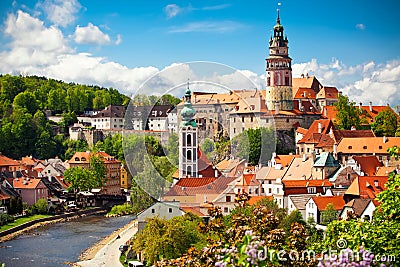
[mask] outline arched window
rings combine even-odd
[[[191,176],[192,174],[192,167],[191,166],[187,166],[186,176],[187,174],[187,176]]]
[[[276,85],[281,85],[281,78],[279,73],[277,73],[276,76]]]
[[[187,134],[187,138],[186,136],[187,141],[187,145],[190,146],[192,145],[192,141],[191,134]]]
[[[187,155],[186,156],[187,160],[191,161],[192,159],[192,150],[187,150]]]
[[[271,80],[271,78],[269,77],[267,77],[267,86],[270,86]]]

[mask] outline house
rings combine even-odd
[[[20,170],[20,162],[19,162],[8,157],[4,155],[0,152],[0,172],[15,172],[19,170]]]
[[[375,199],[378,194],[386,189],[386,185],[388,178],[387,176],[358,176],[352,183],[346,191],[344,197],[346,203],[350,202],[353,199],[359,198],[370,199]]]
[[[373,214],[374,211],[379,204],[377,201],[370,199],[354,199],[349,202],[345,204],[343,209],[339,215],[340,218],[344,220],[348,219],[350,214],[359,218],[370,221],[372,220]]]
[[[125,108],[124,106],[110,105],[109,105],[95,115],[92,116],[92,118],[91,125],[97,129],[106,130],[122,130],[124,126],[124,120]]]
[[[306,154],[310,154],[316,152],[316,147],[320,142],[322,137],[328,135],[330,131],[334,129],[333,123],[329,120],[324,119],[314,120],[307,131],[303,136],[296,144],[296,154],[301,155]],[[300,130],[298,131],[304,132],[304,130]]]
[[[311,197],[317,195],[315,194],[301,194],[297,195],[289,195],[288,198],[287,213],[289,214],[294,211],[297,210],[301,213],[303,219],[307,218],[306,217],[306,205],[308,201]]]
[[[101,151],[94,154],[96,156],[100,157],[105,167],[106,171],[106,178],[105,182],[100,191],[102,194],[121,195],[120,178],[120,173],[121,163],[119,160],[103,151]],[[89,168],[90,160],[92,154],[89,150],[85,152],[76,152],[71,158],[68,162],[70,168],[76,167]]]
[[[132,176],[126,165],[122,164],[121,165],[120,176],[121,176],[120,180],[121,184],[120,183],[121,188],[125,189],[126,192],[131,189],[132,183]]]
[[[369,156],[354,156],[349,159],[346,163],[347,166],[351,166],[356,172],[358,175],[363,176],[374,176],[379,168],[383,166],[383,164],[379,161],[377,157],[373,155]]]
[[[338,144],[335,153],[337,153],[337,159],[344,164],[350,157],[355,156],[362,156],[373,155],[377,157],[380,162],[387,161],[389,166],[395,162],[393,157],[391,157],[388,151],[388,148],[400,145],[400,137],[360,137],[358,138],[342,138]]]
[[[41,179],[32,178],[26,177],[22,177],[24,178],[16,178],[12,179],[12,185],[14,189],[18,192],[24,202],[25,202],[29,205],[31,205],[35,204],[38,200],[43,198],[47,200],[48,196],[49,196],[48,191],[48,189]]]
[[[223,175],[227,177],[237,177],[244,173],[244,171],[247,165],[247,163],[245,159],[240,159],[228,158],[230,159],[225,159],[220,162],[216,165],[216,167],[222,174]]]
[[[185,213],[180,207],[180,202],[176,201],[164,201],[160,202],[157,202],[145,210],[144,210],[137,214],[138,228],[139,231],[143,229],[147,223],[147,220],[151,218],[156,217],[163,218],[167,220],[172,219],[172,218],[177,216],[181,216]]]
[[[396,114],[393,110],[389,105],[383,106],[376,106],[371,102],[370,101],[368,106],[363,106],[361,102],[360,102],[358,106],[358,108],[362,111],[363,115],[362,116],[365,120],[365,124],[367,125],[371,125],[375,120],[375,119],[379,112],[381,112],[387,109],[389,109],[395,114]],[[322,110],[322,114],[327,118],[335,122],[337,121],[337,112],[336,107],[332,106],[324,106]]]
[[[317,155],[316,154],[316,159],[313,165],[312,172],[312,177],[315,179],[327,179],[331,177],[341,166],[338,161],[334,158],[332,154],[328,152],[322,152],[321,154]]]
[[[332,183],[328,182],[330,181],[326,179],[324,180],[282,180],[283,187],[283,191],[282,196],[278,195],[273,197],[278,200],[277,201],[278,206],[282,208],[288,208],[288,197],[292,195],[297,195],[310,194],[311,196],[315,194],[325,194],[327,190],[332,187]]]
[[[313,218],[318,225],[321,221],[321,213],[327,209],[328,204],[332,204],[334,208],[335,212],[336,210],[339,215],[345,204],[345,202],[343,198],[343,196],[314,196],[309,199],[306,204],[306,221],[310,220],[309,219],[309,218]]]

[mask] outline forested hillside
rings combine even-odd
[[[31,76],[24,77],[18,76],[5,75],[0,77],[0,151],[7,156],[14,158],[20,158],[23,156],[32,155],[41,159],[53,157],[57,156],[64,157],[66,151],[87,149],[87,144],[83,143],[79,141],[75,142],[67,140],[63,134],[68,130],[67,126],[72,124],[76,119],[76,115],[82,114],[86,110],[101,109],[109,105],[127,105],[130,99],[113,88],[103,88],[96,86],[83,85],[72,83],[67,83],[43,77]],[[54,114],[58,114],[63,117],[62,121],[57,125],[47,120],[44,113],[45,110],[49,110]],[[61,134],[56,134],[55,129],[61,129]]]

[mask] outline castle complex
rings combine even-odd
[[[239,90],[235,89],[223,94],[198,92],[192,92],[192,99],[193,107],[197,112],[195,118],[199,131],[200,138],[210,137],[222,134],[232,138],[249,128],[270,127],[279,131],[287,131],[299,127],[308,128],[314,121],[323,117],[321,112],[325,106],[333,105],[338,99],[338,90],[334,87],[325,87],[313,76],[303,75],[299,78],[292,78],[292,60],[289,56],[288,39],[284,34],[284,28],[281,24],[278,10],[278,16],[269,41],[269,53],[266,59],[266,90]],[[184,101],[178,107],[178,115],[184,106]]]

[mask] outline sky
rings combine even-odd
[[[279,10],[282,24],[289,41],[289,53],[293,61],[293,75],[298,78],[302,73],[316,76],[323,85],[336,87],[356,102],[400,105],[400,15],[400,2],[394,0],[370,1],[352,0],[320,1],[316,0],[298,1],[293,0],[271,1],[240,0],[224,1],[215,0],[189,1],[178,0],[162,1],[116,0],[112,1],[96,0],[24,0],[18,1],[0,0],[0,73],[44,76],[60,80],[115,88],[128,95],[136,92],[161,94],[163,89],[183,83],[189,78],[193,80],[206,79],[215,83],[224,81],[225,85],[234,89],[250,89],[236,86],[248,86],[238,81],[247,76],[259,90],[265,88],[265,60],[268,50],[268,41]],[[193,65],[184,63],[195,61],[216,62],[207,66],[216,72],[207,78],[190,70]],[[233,71],[228,75],[218,72],[220,64]]]

